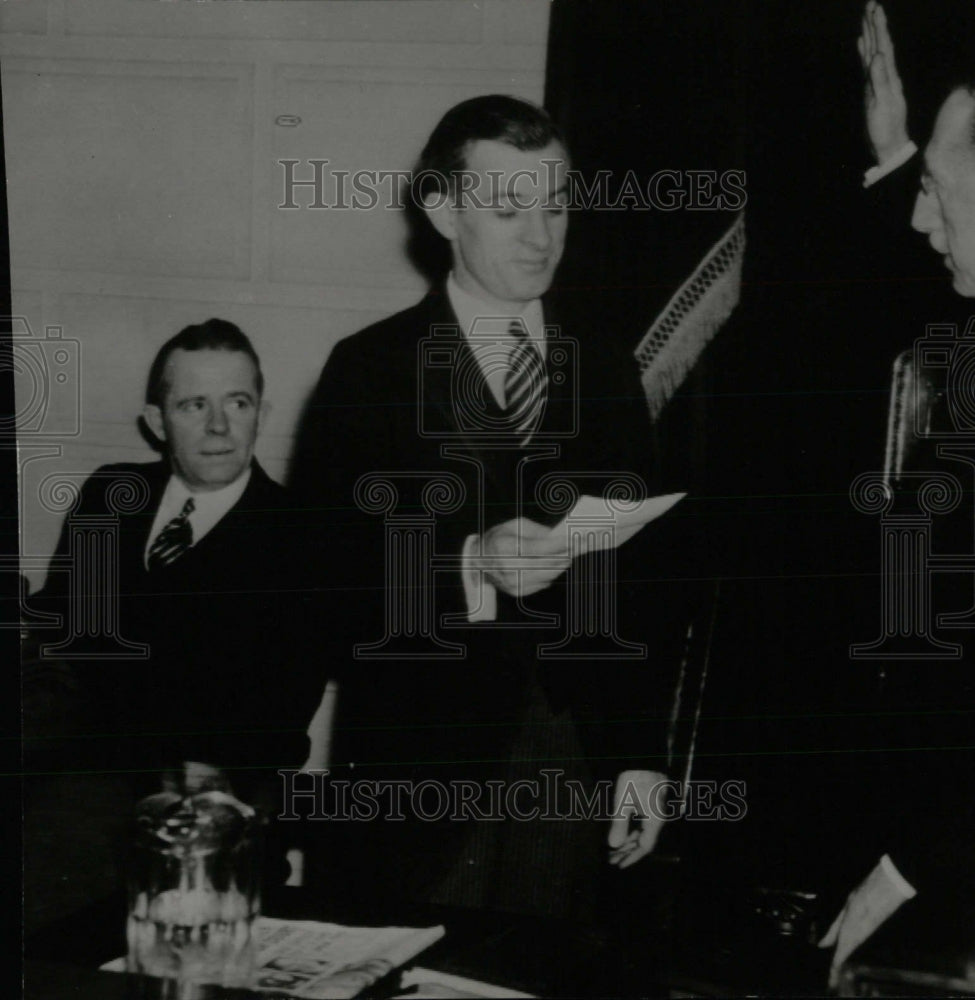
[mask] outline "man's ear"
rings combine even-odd
[[[457,235],[456,228],[456,210],[453,206],[453,195],[431,192],[424,199],[423,208],[425,215],[439,234],[449,241],[454,241]]]
[[[154,404],[146,404],[143,410],[143,417],[146,423],[156,438],[161,442],[166,442],[166,435],[160,407]]]
[[[268,400],[262,399],[259,404],[257,418],[257,429],[256,433],[259,434],[262,430],[265,422],[271,410],[271,404]]]

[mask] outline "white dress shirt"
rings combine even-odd
[[[460,287],[451,273],[447,280],[447,295],[462,332],[470,345],[494,398],[501,409],[505,408],[504,385],[508,367],[507,358],[517,342],[510,332],[511,320],[520,320],[538,349],[543,362],[546,356],[544,324],[541,300],[535,299],[520,306],[520,310],[502,314],[495,306],[488,305]]]
[[[471,348],[494,398],[501,409],[505,408],[504,385],[508,367],[507,360],[517,341],[510,333],[511,320],[520,320],[537,347],[543,360],[546,356],[544,321],[541,301],[536,299],[522,305],[519,311],[501,315],[496,307],[483,302],[460,287],[451,272],[447,280],[447,296],[460,327]],[[497,600],[496,589],[475,566],[480,547],[479,536],[471,534],[465,541],[462,551],[462,576],[469,622],[496,620]]]
[[[251,469],[249,465],[244,473],[231,484],[214,491],[193,492],[176,473],[171,475],[166,486],[144,550],[144,564],[148,569],[148,555],[154,541],[168,523],[180,515],[188,498],[194,498],[195,510],[187,517],[192,530],[194,546],[215,526],[238,501],[247,487],[251,474]]]

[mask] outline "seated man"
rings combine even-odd
[[[302,540],[284,489],[270,479],[252,455],[266,406],[259,360],[248,338],[231,322],[212,319],[184,329],[162,346],[149,371],[144,420],[166,454],[163,460],[149,464],[125,463],[101,467],[85,483],[63,529],[55,556],[69,558],[85,540],[83,518],[116,514],[118,527],[115,578],[92,575],[85,595],[67,573],[51,571],[38,607],[48,599],[76,634],[78,600],[118,600],[117,635],[127,643],[147,646],[128,658],[73,660],[84,690],[101,717],[88,721],[92,738],[79,740],[73,763],[84,759],[91,768],[149,773],[140,791],[158,790],[158,772],[195,762],[190,771],[199,781],[219,767],[240,797],[261,800],[277,785],[276,767],[301,767],[308,756],[307,728],[324,687],[324,675],[302,652],[297,551]],[[129,489],[134,503],[119,502]]]

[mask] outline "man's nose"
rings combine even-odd
[[[930,233],[938,228],[940,216],[934,195],[922,190],[917,195],[911,221],[912,227],[917,231],[924,233]]]
[[[552,237],[547,216],[541,208],[536,206],[525,210],[525,216],[524,239],[539,249],[547,249],[552,241]]]
[[[220,434],[225,434],[229,429],[229,422],[226,413],[222,407],[211,407],[208,412],[207,430],[211,433]]]

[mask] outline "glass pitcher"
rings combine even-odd
[[[253,921],[260,909],[262,819],[257,812],[225,791],[212,789],[185,795],[170,791],[149,796],[138,803],[130,864],[127,933],[129,970],[171,981],[178,996],[192,996],[192,985],[210,984],[241,988],[249,983],[254,969]]]

